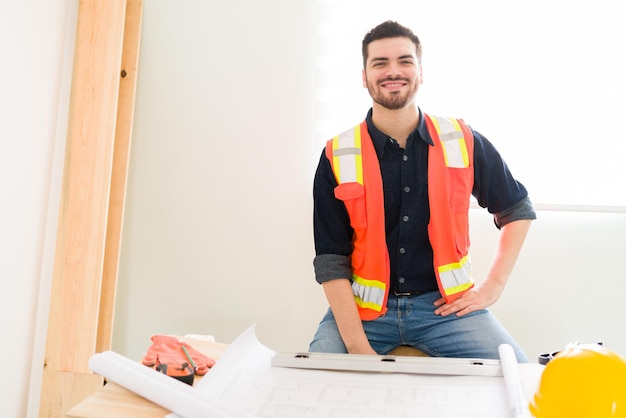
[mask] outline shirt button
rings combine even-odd
[[[403,216],[402,220],[405,222],[408,222],[409,220],[409,216]]]
[[[400,254],[404,254],[406,252],[405,248],[400,248],[399,250]]]
[[[405,278],[401,277],[398,279],[399,283],[403,283],[401,284],[405,283]]]
[[[409,186],[405,186],[407,187],[404,187],[404,192],[408,193],[409,191],[410,193],[411,188]]]
[[[407,155],[403,155],[402,159],[404,160],[402,161],[408,161],[408,156]]]

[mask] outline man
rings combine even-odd
[[[500,343],[511,343],[520,362],[529,361],[521,348],[486,308],[497,301],[513,268],[535,213],[524,186],[515,180],[495,148],[481,135],[457,119],[429,116],[418,108],[414,98],[422,81],[420,41],[411,30],[395,22],[387,21],[372,29],[363,40],[363,83],[373,100],[373,105],[364,122],[329,141],[320,159],[314,182],[314,224],[316,255],[314,262],[317,281],[322,285],[330,307],[320,324],[309,349],[313,352],[331,352],[363,354],[385,354],[400,345],[410,345],[431,356],[487,358],[497,358]],[[476,286],[469,273],[469,245],[468,216],[470,193],[493,214],[495,223],[501,232],[495,258],[487,276]]]

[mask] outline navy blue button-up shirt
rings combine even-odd
[[[395,140],[377,129],[372,122],[371,108],[366,118],[368,129],[378,157],[383,181],[386,241],[390,260],[390,283],[392,291],[405,292],[417,292],[437,290],[433,261],[433,251],[428,238],[427,227],[430,216],[428,200],[428,149],[433,143],[421,113],[417,128],[409,135],[404,150]],[[352,249],[353,232],[344,203],[334,197],[334,189],[337,185],[330,163],[323,152],[319,162],[314,182],[314,230],[316,257],[314,263],[318,282],[339,278],[351,278],[349,259]],[[515,180],[497,151],[489,141],[474,130],[474,178],[473,193],[479,204],[495,214],[504,213],[522,202],[526,202],[515,216],[506,216],[507,222],[519,219],[534,219],[534,212],[527,198],[527,192],[523,185]]]

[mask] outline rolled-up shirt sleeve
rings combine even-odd
[[[497,228],[500,229],[505,225],[512,222],[520,220],[532,220],[536,219],[536,213],[529,198],[526,197],[511,207],[503,211],[494,214],[494,222]]]
[[[323,254],[315,257],[313,263],[314,265],[316,281],[321,284],[328,281],[340,278],[346,278],[350,279],[352,276],[351,261],[349,256],[345,256],[333,254]]]

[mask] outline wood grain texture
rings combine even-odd
[[[105,351],[111,349],[116,294],[119,265],[123,220],[131,142],[132,126],[135,102],[141,31],[143,0],[127,0],[118,102],[111,179],[102,284],[101,289],[96,352]]]
[[[78,7],[78,17],[63,180],[55,254],[40,407],[39,417],[60,417],[74,404],[102,385],[102,379],[88,371],[88,359],[95,352],[99,312],[113,156],[126,6],[126,0],[80,0]]]

